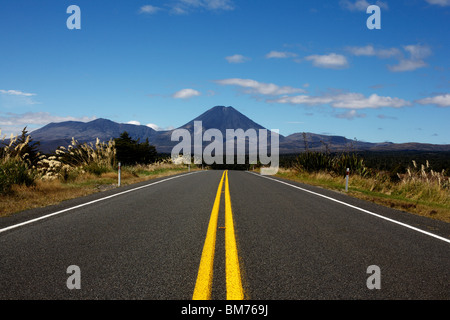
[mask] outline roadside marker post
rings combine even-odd
[[[345,191],[348,192],[349,175],[349,168],[347,168],[346,171],[346,180]]]
[[[118,166],[118,187],[122,186],[121,185],[121,164],[119,161]]]

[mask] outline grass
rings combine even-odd
[[[32,138],[28,135],[24,137],[12,137],[7,145],[4,137],[0,139],[0,217],[11,215],[24,210],[56,204],[62,201],[110,189],[117,187],[118,179],[115,141],[101,142],[98,138],[95,144],[79,143],[74,138],[67,148],[60,146],[53,154],[43,155],[38,153],[30,154],[33,150],[30,144]],[[174,163],[170,158],[161,158],[159,162],[143,165],[125,166],[121,168],[121,185],[126,185],[157,178],[176,174],[187,170],[186,165]],[[192,170],[196,170],[194,165]]]
[[[417,179],[408,179],[408,177],[403,177],[401,181],[393,183],[382,174],[372,177],[363,177],[356,175],[350,176],[348,195],[357,198],[369,201],[392,208],[419,215],[428,217],[446,222],[450,222],[450,189],[447,187],[443,187],[432,181],[424,182]],[[341,192],[345,192],[345,178],[342,176],[338,176],[325,172],[316,172],[310,173],[293,169],[280,169],[277,176],[290,180],[322,187]]]
[[[0,217],[8,216],[25,210],[57,204],[63,201],[103,191],[110,189],[117,188],[118,176],[117,172],[110,171],[98,175],[87,172],[82,173],[67,181],[60,179],[45,180],[41,179],[37,180],[32,186],[20,185],[13,185],[11,192],[1,196],[0,207]],[[129,167],[122,167],[121,174],[121,184],[122,186],[185,172],[187,172],[186,166],[166,163],[157,163],[149,165],[141,165]],[[190,170],[196,170],[194,167]]]

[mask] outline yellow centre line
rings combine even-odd
[[[228,179],[228,171],[226,171],[225,194],[225,238],[226,260],[226,280],[227,300],[243,300],[244,296],[241,280],[238,255],[234,227],[231,204]]]
[[[232,213],[230,196],[228,178],[228,171],[225,171],[221,178],[212,210],[202,254],[195,287],[193,295],[193,300],[209,300],[211,297],[213,277],[213,269],[215,248],[217,224],[223,183],[225,180],[225,256],[226,260],[225,264],[227,300],[240,300],[244,299],[244,294],[242,286],[238,255]]]
[[[193,300],[209,300],[211,296],[212,283],[213,277],[213,265],[215,249],[216,235],[218,217],[223,181],[226,173],[224,172],[220,181],[210,218],[206,237],[203,249],[196,283],[193,295]]]

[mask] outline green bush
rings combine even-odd
[[[0,162],[0,193],[4,194],[10,192],[13,185],[21,185],[32,186],[35,181],[35,176],[34,171],[30,170],[25,162],[17,159],[9,159],[8,161],[4,161]]]
[[[108,166],[102,165],[96,162],[91,162],[83,167],[83,168],[85,171],[96,175],[99,176],[104,173],[111,171],[111,170]]]
[[[332,168],[332,158],[329,154],[320,152],[308,152],[303,153],[298,156],[296,161],[294,164],[295,168],[301,171],[305,171],[311,173],[313,172],[328,171]]]
[[[318,172],[326,172],[344,176],[348,167],[352,174],[357,174],[361,176],[367,176],[371,173],[364,164],[363,159],[358,157],[355,153],[349,153],[333,154],[321,152],[313,152],[307,151],[298,156],[293,165],[298,171],[305,171],[309,173]]]

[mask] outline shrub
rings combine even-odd
[[[12,187],[14,184],[30,186],[33,185],[36,177],[35,170],[31,169],[28,162],[24,159],[29,155],[27,153],[23,154],[22,150],[28,145],[29,137],[23,142],[18,144],[17,137],[11,136],[9,144],[0,149],[0,193],[4,194],[10,192]]]
[[[86,143],[81,144],[73,138],[71,144],[67,149],[61,146],[55,151],[55,155],[47,157],[42,157],[38,164],[43,179],[61,179],[65,181],[73,180],[81,173],[87,172],[98,176],[112,170],[115,164],[115,157],[116,151],[113,139],[106,143],[100,142],[98,138],[95,145]]]
[[[329,171],[332,166],[332,157],[328,153],[316,152],[311,152],[307,151],[299,155],[296,160],[294,164],[294,168],[300,171],[306,171],[310,173],[315,172],[325,171]]]
[[[318,172],[326,172],[344,176],[347,168],[349,168],[352,174],[357,174],[364,177],[369,175],[370,173],[369,169],[364,164],[364,160],[353,153],[345,153],[333,155],[329,153],[319,152],[312,152],[308,151],[299,155],[294,162],[294,168],[300,171],[305,171],[309,173]]]
[[[109,166],[103,165],[96,162],[92,162],[87,165],[83,166],[85,171],[93,174],[99,176],[104,173],[111,171],[111,167]]]
[[[110,170],[113,168],[115,160],[116,150],[114,141],[112,140],[106,143],[101,141],[97,138],[95,145],[86,143],[81,144],[73,138],[72,141],[68,148],[61,147],[56,150],[56,155],[61,162],[72,167],[86,167],[90,166],[94,163],[99,167],[104,167]]]

